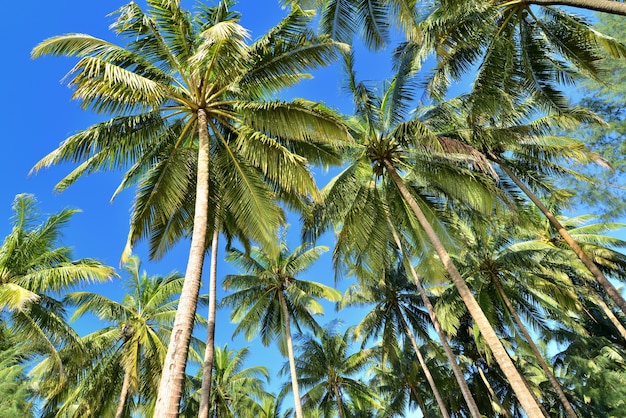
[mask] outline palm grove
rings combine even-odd
[[[148,0],[143,4],[131,2],[116,11],[112,29],[121,45],[81,33],[47,38],[33,49],[32,56],[56,55],[75,58],[67,80],[83,109],[103,114],[105,119],[70,136],[35,165],[33,172],[63,162],[77,167],[57,184],[59,192],[92,171],[122,171],[118,193],[129,188],[135,193],[121,274],[93,259],[74,260],[59,238],[74,211],[40,215],[34,195],[16,195],[11,231],[0,248],[0,388],[0,412],[6,416],[305,417],[404,417],[418,410],[427,417],[601,417],[626,415],[626,303],[618,285],[626,276],[625,242],[610,234],[623,226],[610,220],[623,215],[610,186],[620,172],[622,91],[606,92],[626,55],[623,32],[624,3],[611,1],[444,1],[425,4],[411,0],[283,2],[285,17],[265,34],[251,41],[232,0],[199,2],[191,13],[174,0]],[[344,90],[353,102],[352,114],[341,114],[328,103],[275,98],[317,69],[331,65],[344,76]],[[276,347],[285,360],[282,383],[267,367],[245,365],[248,350],[231,350],[216,340],[216,309],[227,309],[239,335]],[[190,242],[185,275],[149,276],[131,251],[143,240],[156,260],[180,241]],[[343,295],[331,285],[301,278],[326,249],[315,242],[334,232],[333,269],[351,283]],[[393,74],[376,83],[360,80],[352,41],[393,57]],[[77,285],[110,279],[122,275],[129,290],[120,301],[77,289]],[[339,310],[357,306],[361,319],[351,324],[323,324],[323,303],[336,303]],[[284,236],[288,214],[301,217],[302,244],[291,250]],[[101,318],[102,329],[79,336],[69,321],[87,314]],[[222,279],[227,296],[217,301],[218,260],[224,257],[241,271]],[[563,91],[584,82],[588,98],[576,105]],[[334,167],[335,178],[318,188],[312,169]],[[580,198],[606,215],[600,218],[571,211]],[[599,11],[597,27],[576,14]],[[452,98],[451,85],[472,82],[462,94]],[[207,340],[199,340],[193,330],[202,327]],[[228,254],[219,255],[220,239],[225,240]],[[208,306],[208,316],[201,315],[198,305]],[[594,182],[609,191],[598,195]]]

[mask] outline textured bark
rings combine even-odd
[[[569,418],[577,418],[577,415],[566,396],[561,386],[556,379],[525,326],[517,314],[515,309],[503,288],[498,278],[492,276],[492,280],[497,290],[518,327],[524,336],[538,362],[556,393],[565,410],[566,414]]]
[[[295,418],[303,418],[302,406],[299,391],[295,362],[295,356],[294,354],[292,337],[290,329],[290,318],[288,308],[284,297],[281,292],[279,295],[281,307],[283,311],[285,326],[285,331],[291,379],[291,383],[294,400]]]
[[[626,16],[626,3],[616,1],[604,0],[528,0],[524,3],[545,6],[552,6],[550,5],[567,6],[600,12],[617,15]]]
[[[603,287],[613,302],[626,314],[626,301],[620,293],[604,275],[598,267],[571,236],[564,226],[560,223],[556,217],[530,190],[511,170],[503,160],[496,156],[495,159],[502,169],[511,179],[528,197],[540,210],[572,250],[592,274],[600,285]]]
[[[521,405],[529,417],[538,417],[543,415],[539,405],[526,385],[521,375],[510,358],[481,308],[455,266],[435,231],[390,161],[385,159],[382,162],[395,185],[414,213],[445,268],[487,344],[491,350],[495,359],[506,378],[509,382]]]
[[[405,320],[401,315],[400,318],[403,327],[413,347],[421,367],[430,386],[443,417],[445,418],[449,418],[450,416],[443,400],[430,371],[420,351],[418,346],[414,335],[411,329]]]
[[[157,397],[154,418],[175,418],[179,416],[180,402],[182,396],[185,373],[191,335],[193,330],[206,247],[206,234],[208,222],[209,181],[209,139],[206,112],[202,108],[198,112],[199,139],[196,196],[193,229],[189,254],[184,282],[165,360]]]
[[[131,376],[129,372],[125,370],[123,383],[117,408],[115,418],[122,418],[124,409],[130,386]]]
[[[218,220],[214,226],[214,230],[211,247],[211,259],[209,285],[209,301],[207,323],[207,336],[204,360],[200,404],[198,418],[208,418],[210,407],[210,397],[212,382],[212,374],[215,346],[216,299],[217,283],[217,261],[220,227]]]
[[[338,385],[334,383],[333,387],[338,407],[338,413],[340,418],[346,418],[345,413],[343,408],[343,404],[340,391]]]
[[[482,417],[471,391],[468,386],[463,373],[449,344],[446,336],[437,318],[432,304],[410,260],[404,252],[401,242],[389,217],[387,219],[394,239],[398,248],[403,254],[403,259],[405,266],[408,266],[409,270],[423,302],[426,308],[434,328],[444,349],[447,358],[467,406],[473,418],[480,418]]]

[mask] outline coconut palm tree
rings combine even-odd
[[[28,355],[38,354],[48,356],[52,365],[49,378],[59,384],[66,378],[62,361],[58,351],[66,346],[80,347],[80,338],[66,321],[66,312],[64,304],[57,298],[62,292],[84,283],[108,280],[117,276],[114,269],[92,259],[72,260],[70,247],[61,245],[62,229],[78,210],[64,209],[55,214],[44,216],[38,211],[36,199],[33,195],[21,194],[16,196],[13,205],[14,213],[11,232],[4,240],[0,249],[0,313],[6,316],[7,323],[16,338],[29,342]]]
[[[491,212],[496,204],[496,197],[501,195],[486,176],[470,172],[469,167],[491,170],[486,160],[475,154],[469,156],[461,151],[450,155],[444,152],[447,144],[417,118],[409,118],[408,114],[413,97],[412,72],[406,73],[407,68],[398,68],[398,74],[387,85],[382,96],[378,96],[362,83],[357,83],[353,73],[350,56],[347,65],[350,90],[354,97],[358,118],[353,124],[354,136],[360,146],[349,156],[357,162],[329,183],[336,190],[336,194],[346,196],[355,192],[362,183],[353,182],[352,186],[345,184],[348,177],[365,176],[368,168],[371,182],[388,181],[399,196],[399,205],[405,212],[414,234],[420,234],[435,252],[465,303],[503,371],[528,414],[540,414],[539,406],[527,388],[505,349],[453,262],[441,237],[444,236],[433,227],[431,207],[425,201],[428,193],[431,200],[439,199],[447,204],[465,202],[486,213]],[[383,208],[378,208],[379,222],[386,222]],[[379,233],[367,238],[369,246],[380,237]]]
[[[229,164],[229,181],[233,182],[232,199],[241,210],[235,212],[242,223],[252,213],[265,215],[263,228],[252,231],[254,239],[268,240],[280,219],[280,211],[264,206],[268,196],[259,180],[248,182],[250,174],[260,171],[271,183],[304,195],[315,195],[315,187],[305,159],[295,154],[299,149],[317,149],[321,159],[324,151],[314,143],[329,143],[346,137],[345,128],[323,107],[299,99],[291,102],[263,101],[281,88],[292,85],[307,75],[306,71],[327,64],[334,58],[339,45],[326,38],[321,38],[304,29],[313,16],[297,8],[269,33],[248,46],[248,32],[238,24],[238,14],[229,12],[233,1],[223,0],[215,8],[200,4],[196,14],[186,13],[175,0],[148,0],[146,12],[134,1],[120,8],[112,28],[127,43],[125,48],[84,34],[71,34],[49,38],[34,48],[32,56],[57,55],[81,58],[71,73],[70,83],[83,106],[114,117],[69,137],[55,150],[37,164],[35,170],[64,161],[81,162],[78,167],[58,184],[58,189],[64,189],[84,174],[99,170],[128,169],[118,191],[136,184],[140,186],[133,211],[127,254],[137,240],[150,235],[163,242],[152,253],[169,249],[172,242],[190,234],[191,242],[185,282],[160,387],[157,416],[177,416],[185,367],[211,219],[210,164],[214,147],[227,147],[222,164]],[[259,193],[248,193],[254,186]]]
[[[438,62],[429,83],[429,91],[439,99],[443,99],[450,84],[467,76],[470,71],[477,69],[474,77],[474,88],[484,94],[480,100],[490,100],[489,94],[503,92],[513,98],[510,103],[514,107],[520,98],[532,98],[548,109],[565,110],[570,105],[562,87],[572,83],[575,73],[598,79],[602,72],[602,48],[615,57],[626,57],[626,47],[618,41],[595,30],[589,20],[561,8],[550,7],[555,2],[510,2],[503,4],[490,1],[468,2],[446,1],[434,8],[421,24],[423,37],[407,43],[405,58],[420,63],[431,53],[437,56]],[[573,7],[584,7],[581,1]]]
[[[215,348],[215,360],[211,398],[211,417],[221,418],[245,416],[261,416],[262,403],[265,398],[272,398],[272,395],[265,391],[265,384],[269,379],[269,374],[267,368],[263,366],[258,366],[243,368],[244,362],[250,351],[246,348],[236,351],[225,346]]]
[[[301,245],[290,253],[285,241],[281,241],[279,254],[272,254],[255,247],[249,255],[238,250],[231,250],[226,258],[247,272],[243,274],[226,276],[223,283],[224,289],[236,291],[222,299],[223,304],[231,307],[231,321],[238,323],[234,335],[243,332],[248,341],[260,333],[262,343],[267,346],[274,338],[278,338],[280,352],[288,357],[296,417],[302,418],[302,410],[291,330],[293,325],[301,334],[303,327],[319,332],[320,328],[313,315],[323,313],[323,308],[316,299],[324,299],[337,302],[341,297],[340,292],[324,284],[295,278],[311,266],[327,248],[320,246],[314,247],[308,244]]]
[[[7,416],[18,416],[28,418],[34,417],[34,404],[33,399],[34,391],[30,381],[27,377],[24,361],[29,351],[26,341],[20,341],[13,337],[10,329],[7,329],[4,323],[0,321],[0,393],[4,394],[0,400],[0,411]]]
[[[418,331],[422,339],[428,340],[428,330],[423,326],[429,315],[420,309],[421,301],[415,286],[409,282],[404,271],[400,265],[394,268],[383,268],[372,273],[371,277],[359,276],[359,283],[351,286],[347,289],[339,307],[373,305],[371,310],[365,314],[362,320],[354,329],[355,338],[362,339],[364,345],[370,338],[382,337],[381,349],[385,355],[396,355],[400,348],[400,336],[405,337],[410,342],[443,417],[449,417],[448,409],[419,348],[414,329]]]
[[[353,338],[351,328],[343,334],[336,334],[324,328],[317,338],[309,334],[301,336],[298,355],[295,363],[300,385],[307,390],[303,397],[305,410],[317,410],[325,417],[332,417],[335,413],[341,418],[350,417],[349,404],[354,403],[360,405],[365,411],[379,408],[377,397],[367,385],[359,379],[359,374],[366,369],[373,353],[371,349],[363,349],[350,355],[350,342]]]
[[[76,307],[72,318],[77,319],[89,313],[110,324],[81,338],[88,350],[87,354],[78,356],[70,350],[63,353],[71,361],[74,372],[61,400],[58,395],[49,399],[43,410],[56,410],[57,415],[72,411],[73,416],[97,416],[110,415],[118,418],[130,416],[133,411],[148,411],[153,410],[162,366],[167,350],[167,341],[170,335],[178,302],[177,297],[183,285],[183,276],[177,272],[164,276],[148,276],[145,271],[141,272],[139,257],[133,256],[123,267],[129,274],[126,284],[128,291],[120,303],[93,292],[72,292],[66,298],[66,302]],[[45,369],[45,363],[38,366],[37,373]]]
[[[603,160],[589,151],[581,141],[555,135],[557,129],[571,129],[582,121],[593,121],[595,117],[583,109],[573,109],[567,112],[551,113],[533,120],[537,107],[535,101],[529,101],[518,106],[514,109],[505,107],[483,107],[482,103],[476,104],[471,94],[440,105],[424,114],[422,118],[433,130],[437,130],[440,136],[460,141],[466,145],[471,152],[480,153],[496,164],[503,172],[541,211],[550,223],[599,283],[617,306],[626,314],[626,300],[609,280],[595,262],[572,237],[553,212],[532,190],[557,196],[554,185],[548,180],[549,176],[570,175],[586,178],[566,166],[564,160],[569,159],[582,163],[595,163],[606,164]]]

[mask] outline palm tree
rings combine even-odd
[[[492,351],[496,359],[528,414],[540,414],[539,406],[527,388],[505,349],[453,262],[437,230],[433,226],[431,209],[424,196],[430,191],[430,201],[446,196],[446,203],[463,201],[487,213],[492,211],[496,200],[494,196],[501,196],[492,183],[479,173],[473,175],[468,169],[468,165],[490,171],[489,164],[477,155],[466,156],[461,152],[445,155],[445,144],[417,118],[407,119],[412,97],[412,73],[406,73],[407,68],[399,68],[397,76],[389,83],[382,96],[378,97],[362,83],[356,83],[349,56],[347,62],[350,90],[354,96],[358,118],[353,127],[359,146],[351,156],[357,162],[330,182],[330,187],[335,188],[335,194],[345,196],[356,192],[362,183],[345,184],[349,177],[364,176],[369,168],[371,182],[389,181],[400,198],[400,210],[405,211],[406,224],[416,234],[423,235],[439,258]],[[367,238],[368,245],[377,241],[381,234],[376,232]],[[379,222],[386,222],[385,210],[378,208]],[[408,173],[406,180],[401,176],[402,171]]]
[[[304,396],[304,408],[308,410],[317,410],[326,418],[333,416],[334,411],[342,418],[350,417],[348,407],[350,402],[360,404],[365,411],[378,407],[377,397],[368,386],[357,377],[366,369],[372,355],[372,349],[363,349],[350,355],[350,342],[353,338],[351,328],[343,334],[336,334],[324,329],[317,338],[309,334],[303,335],[299,347],[300,353],[297,357],[295,364],[300,383],[303,388],[308,389]]]
[[[248,341],[260,333],[262,343],[267,346],[277,336],[279,340],[279,347],[282,354],[288,356],[296,416],[302,418],[302,409],[297,377],[291,330],[293,324],[300,333],[304,326],[317,332],[321,329],[312,315],[323,313],[323,308],[317,300],[321,298],[331,301],[338,301],[342,295],[336,290],[323,284],[295,278],[309,268],[327,248],[321,246],[313,247],[308,244],[300,245],[291,254],[285,242],[281,241],[279,254],[272,254],[255,247],[250,255],[237,250],[230,250],[227,260],[240,266],[247,274],[227,276],[223,283],[224,289],[236,291],[223,299],[222,304],[231,306],[231,321],[238,323],[234,335],[243,332]]]
[[[265,391],[265,384],[269,379],[269,374],[267,368],[263,366],[256,366],[247,368],[243,367],[245,359],[250,351],[246,348],[236,351],[225,346],[215,348],[215,360],[211,398],[211,406],[210,417],[221,418],[245,416],[261,416],[262,400],[273,397]]]
[[[34,417],[34,413],[33,409],[34,405],[33,400],[34,391],[30,380],[26,375],[26,367],[24,363],[25,357],[29,350],[27,345],[28,341],[20,341],[11,335],[11,330],[6,328],[3,322],[0,322],[0,393],[4,394],[0,400],[0,410],[2,414],[8,417],[17,416],[28,418]]]
[[[77,414],[92,416],[112,415],[118,418],[130,416],[131,412],[139,410],[149,411],[154,408],[159,380],[178,301],[177,297],[183,285],[183,276],[178,273],[172,273],[164,277],[148,275],[140,271],[141,265],[138,257],[134,256],[123,266],[130,275],[126,283],[129,292],[118,302],[93,292],[73,292],[66,297],[66,301],[76,307],[72,318],[77,319],[89,313],[110,324],[84,337],[83,342],[89,352],[73,360],[75,372],[71,383],[60,402],[64,402],[56,413],[63,413],[71,409]],[[59,401],[58,396],[48,400],[47,409],[55,408]],[[69,349],[64,355],[69,358],[77,355]]]
[[[16,338],[29,342],[29,354],[42,354],[50,357],[53,366],[51,370],[57,383],[61,383],[66,377],[58,350],[65,346],[80,346],[80,339],[65,319],[65,305],[54,296],[77,285],[88,282],[105,281],[117,276],[114,269],[92,259],[72,260],[70,247],[61,246],[62,229],[78,210],[64,209],[57,213],[44,217],[37,209],[37,203],[33,195],[21,194],[16,196],[13,205],[14,213],[11,232],[4,240],[0,249],[0,312],[7,315],[8,324]]]
[[[564,111],[568,106],[568,100],[561,87],[572,83],[575,73],[598,79],[602,72],[601,68],[602,48],[617,58],[626,56],[626,47],[618,41],[595,30],[587,20],[568,11],[549,6],[568,2],[532,1],[526,2],[516,1],[503,4],[490,1],[466,3],[468,2],[447,1],[434,8],[421,24],[423,37],[415,39],[405,45],[405,58],[419,65],[429,54],[434,53],[438,59],[437,65],[429,82],[429,91],[439,99],[443,99],[450,84],[461,79],[475,69],[474,89],[483,93],[481,100],[492,100],[489,95],[503,93],[512,98],[510,105],[515,106],[520,98],[532,97],[546,108]],[[575,7],[580,7],[585,2],[576,2]]]
[[[438,405],[442,416],[449,417],[446,405],[425,360],[420,351],[414,330],[418,330],[422,338],[428,339],[428,331],[424,327],[424,322],[429,320],[427,314],[419,308],[421,300],[414,285],[409,282],[403,269],[399,266],[393,268],[386,268],[382,267],[380,271],[373,272],[371,277],[359,276],[359,284],[353,285],[348,288],[341,302],[339,307],[373,305],[372,309],[366,313],[360,323],[355,327],[354,332],[356,338],[362,339],[364,344],[371,338],[381,335],[382,339],[381,349],[385,355],[396,355],[399,350],[400,334],[409,340]]]
[[[338,44],[304,30],[312,16],[297,7],[275,28],[252,44],[247,46],[248,32],[237,23],[238,15],[229,11],[232,1],[223,0],[215,8],[200,4],[195,15],[183,11],[176,0],[147,0],[149,8],[146,13],[134,1],[120,8],[112,28],[128,44],[125,48],[87,35],[73,34],[54,37],[43,42],[33,50],[32,56],[57,55],[81,58],[73,70],[70,83],[83,107],[114,116],[66,139],[59,148],[36,164],[35,170],[64,161],[83,162],[58,184],[62,190],[84,174],[99,170],[129,168],[118,191],[138,183],[139,190],[134,206],[127,252],[136,241],[147,236],[154,236],[153,256],[168,249],[174,241],[190,234],[191,244],[183,290],[159,390],[156,416],[177,416],[185,367],[210,225],[210,168],[213,148],[225,148],[220,167],[230,167],[228,180],[232,182],[231,202],[239,208],[235,213],[242,225],[251,213],[264,216],[263,228],[250,231],[252,238],[268,241],[280,219],[280,211],[264,206],[269,200],[267,191],[258,180],[250,181],[248,174],[261,172],[271,184],[304,195],[317,194],[305,159],[294,154],[301,149],[317,150],[318,158],[324,159],[324,148],[316,145],[346,138],[346,131],[333,115],[322,106],[300,100],[287,103],[262,101],[283,87],[290,86],[306,76],[306,71],[329,63],[335,56]]]

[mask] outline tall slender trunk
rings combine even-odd
[[[477,369],[481,378],[489,393],[491,397],[493,402],[497,405],[500,410],[499,412],[507,418],[512,418],[509,411],[502,405],[491,385],[487,379],[481,367],[477,365]]]
[[[292,337],[290,327],[290,317],[288,308],[282,291],[279,295],[280,302],[284,317],[285,325],[285,331],[287,346],[289,364],[291,379],[291,383],[294,400],[294,404],[295,414],[297,418],[303,418],[302,406],[300,397],[296,371]]]
[[[199,139],[196,193],[193,230],[184,282],[174,323],[172,330],[157,396],[154,418],[178,418],[185,377],[185,372],[191,336],[193,330],[206,247],[206,233],[208,222],[209,182],[209,138],[206,112],[202,109],[198,109],[198,129]]]
[[[525,326],[517,314],[515,309],[503,288],[502,285],[497,277],[493,276],[492,280],[499,294],[513,318],[518,327],[524,336],[538,362],[556,393],[565,410],[566,415],[570,418],[577,418],[577,414],[575,412],[557,380],[544,359],[542,355]]]
[[[402,315],[399,315],[399,318],[406,333],[410,340],[423,371],[430,386],[443,417],[448,418],[450,417],[444,402],[434,380],[417,344],[415,337],[411,329],[406,321]]]
[[[340,418],[346,418],[345,415],[343,404],[340,391],[338,385],[334,383],[333,388],[336,399],[336,401],[338,408],[338,413]]]
[[[567,6],[611,14],[617,15],[626,16],[626,4],[620,1],[602,0],[525,0],[521,2],[525,2],[531,4],[545,6],[557,5],[562,6]]]
[[[572,237],[565,228],[551,212],[510,169],[506,163],[499,156],[491,155],[503,170],[511,179],[529,198],[540,210],[565,241],[596,279],[599,284],[603,287],[609,296],[620,309],[626,314],[626,301],[619,292],[604,275],[597,266]]]
[[[492,352],[497,363],[511,385],[522,407],[529,417],[538,417],[542,415],[539,405],[525,384],[519,372],[516,368],[481,308],[455,266],[435,231],[390,161],[384,158],[383,163],[392,180],[414,213],[429,239],[468,310]]]
[[[599,295],[597,295],[593,289],[589,289],[590,292],[592,292],[592,301],[597,304],[615,327],[621,336],[621,337],[626,342],[626,329],[613,312],[611,308],[605,303]]]
[[[417,404],[419,408],[422,413],[422,416],[425,417],[427,416],[427,411],[423,401],[416,388],[414,385],[409,385],[409,389],[413,395]]]
[[[209,287],[209,299],[207,323],[207,336],[204,360],[199,413],[198,418],[208,418],[210,406],[210,397],[212,382],[212,374],[215,346],[216,301],[217,283],[217,264],[220,224],[216,217],[211,247],[211,253]]]
[[[462,371],[450,346],[447,338],[436,316],[434,308],[409,258],[404,251],[400,240],[395,229],[388,215],[387,219],[394,239],[398,248],[402,253],[405,266],[409,268],[411,275],[429,315],[430,319],[443,347],[450,365],[463,397],[473,418],[481,418],[482,416],[480,412]]]
[[[131,376],[129,372],[125,370],[123,383],[117,408],[115,418],[122,418],[124,409],[130,386]]]

